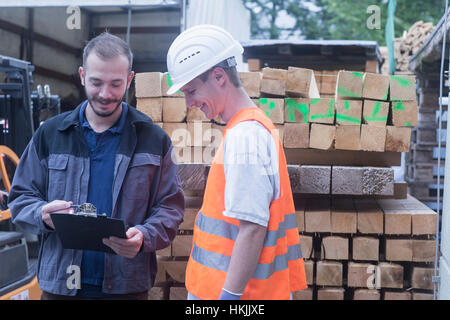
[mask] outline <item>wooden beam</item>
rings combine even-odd
[[[374,237],[364,237],[358,236],[353,238],[353,244],[352,249],[353,247],[352,258],[353,260],[370,261],[379,261],[379,239]]]
[[[331,212],[329,203],[326,202],[320,199],[308,199],[305,211],[305,232],[331,232]]]
[[[349,239],[344,237],[334,236],[327,236],[322,238],[321,253],[321,260],[349,260]]]
[[[357,213],[354,207],[352,199],[342,199],[332,198],[331,213],[331,221],[332,233],[357,233]]]
[[[369,277],[373,276],[374,273],[370,273],[370,269],[374,271],[376,267],[372,264],[366,263],[356,263],[349,260],[347,271],[347,283],[348,287],[356,287],[367,288],[369,284],[376,285],[370,281]]]
[[[354,292],[353,300],[380,300],[380,293],[378,290],[362,289],[356,289]]]
[[[341,262],[321,261],[316,262],[316,272],[317,270],[316,279],[316,284],[320,286],[341,286],[343,283],[343,266]]]
[[[331,191],[332,194],[363,195],[393,195],[394,191],[394,173],[392,168],[363,167],[343,166],[333,166],[332,172]]]
[[[380,284],[382,288],[396,288],[400,289],[403,288],[403,281],[404,267],[401,265],[392,263],[384,262],[380,262],[378,266],[377,272],[379,272],[379,278]]]
[[[384,224],[384,215],[382,210],[378,206],[375,200],[371,199],[355,199],[354,202],[357,213],[357,226],[358,232],[366,234],[383,234]]]
[[[345,292],[344,288],[319,288],[317,294],[317,300],[344,300],[344,292]]]
[[[181,162],[178,166],[178,174],[182,183],[183,189],[188,190],[204,190],[206,183],[206,178],[207,174],[206,171],[209,167],[207,165],[199,164],[181,164]]]

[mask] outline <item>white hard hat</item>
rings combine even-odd
[[[210,25],[197,25],[182,32],[174,41],[168,50],[167,61],[168,72],[171,78],[173,84],[166,93],[170,95],[173,94],[186,84],[217,64],[229,58],[242,54],[244,50],[240,43],[233,38],[228,32],[218,26]],[[234,65],[229,62],[230,66]]]

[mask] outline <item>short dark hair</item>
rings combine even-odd
[[[129,70],[131,73],[133,60],[133,55],[130,48],[127,43],[118,37],[108,32],[104,32],[89,41],[86,45],[83,51],[83,68],[86,68],[86,62],[89,55],[93,50],[97,55],[97,56],[105,60],[116,57],[120,55],[124,55],[128,59],[129,63]]]
[[[240,80],[238,72],[235,66],[231,67],[226,67],[225,68],[224,63],[225,60],[209,69],[205,72],[198,76],[205,83],[209,74],[213,69],[217,67],[221,67],[226,73],[230,79],[230,80],[235,87],[238,88],[242,86],[242,84]]]

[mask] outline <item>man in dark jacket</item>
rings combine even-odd
[[[43,292],[42,299],[74,298],[103,299],[146,299],[148,290],[153,286],[157,268],[155,251],[167,247],[174,238],[184,213],[184,197],[176,166],[172,160],[172,143],[167,134],[148,117],[122,101],[134,75],[132,69],[132,54],[127,44],[118,37],[105,33],[89,41],[84,50],[83,66],[79,68],[81,82],[88,98],[73,111],[62,114],[48,120],[37,130],[22,156],[15,174],[9,198],[9,204],[14,222],[25,230],[42,236],[38,267],[38,281]],[[64,249],[55,231],[50,212],[71,212],[71,204],[92,203],[97,209],[97,213],[124,220],[126,228],[126,239],[111,237],[103,240],[116,254],[93,251]],[[74,282],[71,278],[78,269],[81,278]]]

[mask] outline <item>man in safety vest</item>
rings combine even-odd
[[[167,94],[181,90],[184,94],[187,106],[200,108],[209,120],[219,115],[226,124],[221,144],[217,151],[209,173],[202,206],[197,216],[194,228],[193,245],[186,272],[186,287],[188,291],[188,299],[290,299],[291,293],[307,287],[291,189],[284,152],[277,131],[269,118],[252,101],[241,85],[236,67],[235,56],[243,53],[243,47],[226,31],[214,25],[199,25],[186,30],[175,39],[167,54],[167,67],[173,83]]]

